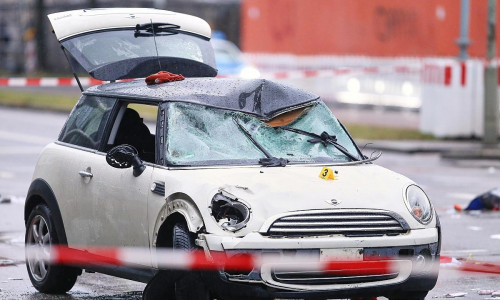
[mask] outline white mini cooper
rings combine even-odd
[[[391,299],[423,299],[436,282],[437,276],[433,262],[439,261],[440,225],[436,214],[423,190],[408,178],[378,166],[362,154],[346,130],[317,95],[269,81],[217,78],[208,23],[195,17],[153,9],[97,9],[57,13],[48,16],[70,64],[82,67],[94,78],[110,81],[144,77],[162,70],[184,75],[184,80],[148,85],[142,79],[109,83],[87,89],[71,113],[57,141],[46,146],[39,158],[25,204],[26,244],[37,246],[60,244],[72,247],[100,246],[156,248],[204,249],[207,256],[222,251],[228,256],[250,253],[256,255],[277,254],[287,256],[313,255],[320,259],[342,255],[350,260],[360,261],[383,257],[409,263],[409,269],[381,274],[347,274],[279,271],[269,264],[247,273],[225,270],[200,274],[199,282],[187,282],[202,298],[233,299],[311,298],[316,299],[344,297],[386,296]],[[50,265],[35,255],[27,255],[27,268],[34,288],[46,293],[62,293],[71,289],[82,269],[74,267]],[[156,263],[133,267],[95,266],[82,268],[148,283],[159,272]],[[193,298],[179,283],[172,292],[177,299]]]

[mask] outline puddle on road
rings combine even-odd
[[[135,291],[133,292],[129,292],[122,294],[116,295],[112,295],[93,297],[84,297],[78,299],[82,299],[105,300],[113,300],[132,299],[138,299],[138,300],[142,299],[142,291]]]

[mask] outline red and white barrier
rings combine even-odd
[[[180,270],[218,270],[250,272],[255,269],[260,269],[264,266],[272,266],[274,270],[287,271],[315,271],[348,276],[377,275],[393,273],[432,272],[436,269],[430,266],[436,262],[428,262],[423,264],[400,257],[375,257],[369,260],[354,260],[348,257],[338,257],[334,259],[320,259],[316,256],[300,255],[292,257],[276,255],[254,255],[250,253],[245,253],[229,256],[222,252],[206,252],[202,250],[188,251],[168,249],[131,248],[123,247],[88,247],[70,248],[66,246],[55,246],[49,247],[32,246],[26,248],[27,260],[31,259],[42,260],[52,264],[69,265],[82,267],[89,266],[150,266],[152,263],[161,269]],[[465,260],[461,261],[451,257],[441,256],[439,264],[443,267],[468,272],[479,272],[493,274],[500,274],[500,263]]]
[[[376,74],[418,74],[421,70],[418,68],[413,68],[406,66],[373,66],[371,67],[356,67],[344,68],[318,69],[295,70],[279,72],[263,72],[262,77],[275,80],[286,79],[296,79],[319,78],[335,78],[341,76],[371,75]]]
[[[77,81],[72,77],[49,77],[33,78],[15,77],[10,78],[0,78],[0,86],[9,87],[52,87],[73,86],[78,87]],[[84,86],[98,85],[103,83],[103,81],[92,78],[84,77],[80,79],[80,83]]]
[[[103,265],[120,266],[149,266],[153,262],[159,269],[193,270],[227,270],[250,271],[266,265],[272,265],[274,269],[286,271],[302,271],[300,270],[327,272],[342,275],[378,275],[411,270],[412,264],[409,260],[385,258],[379,258],[367,261],[350,260],[348,259],[322,260],[312,256],[285,257],[277,255],[270,255],[260,256],[247,253],[229,256],[222,252],[210,252],[209,256],[202,250],[188,252],[184,251],[168,249],[156,249],[152,252],[146,248],[104,248],[88,247],[75,249],[63,246],[54,246],[49,249],[36,246],[26,248],[27,259],[34,258],[38,260],[44,260],[52,264],[57,264],[81,266],[99,266]]]
[[[500,263],[466,260],[460,261],[455,258],[451,257],[442,256],[440,260],[441,266],[447,268],[455,269],[466,272],[476,272],[494,274],[500,274]]]
[[[484,98],[484,85],[483,81],[484,65],[483,60],[468,60],[463,62],[452,59],[433,59],[424,61],[421,82],[421,97],[422,103],[420,111],[420,131],[431,134],[440,138],[448,138],[482,136],[483,132]]]
[[[295,70],[279,72],[266,72],[262,74],[263,78],[278,80],[283,79],[327,78],[334,78],[340,76],[353,76],[361,74],[404,73],[417,73],[421,71],[417,68],[411,68],[407,66],[383,66],[381,67],[362,67],[342,68],[320,69],[315,69]],[[78,86],[77,81],[72,77],[43,77],[39,78],[19,77],[14,77],[10,78],[0,78],[0,86],[11,87],[50,87],[73,86]],[[89,86],[102,84],[106,82],[97,79],[86,77],[81,77],[80,81],[83,86]],[[231,77],[229,76],[220,76],[223,77]]]

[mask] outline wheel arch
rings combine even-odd
[[[182,193],[174,193],[166,198],[166,203],[161,210],[157,218],[155,227],[153,245],[157,247],[169,247],[172,245],[171,240],[171,233],[174,225],[179,222],[185,223],[192,234],[198,233],[204,226],[203,218],[194,200],[186,194]]]
[[[31,184],[28,191],[25,203],[24,212],[24,218],[25,226],[27,226],[27,220],[31,212],[37,205],[41,204],[45,204],[50,209],[52,216],[52,220],[55,225],[59,243],[63,244],[67,244],[67,239],[66,235],[63,221],[57,201],[53,191],[48,183],[44,180],[40,178],[36,178]]]

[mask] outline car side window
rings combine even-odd
[[[104,129],[113,107],[115,100],[111,98],[91,96],[86,96],[84,95],[75,107],[69,117],[60,135],[60,141],[83,147],[94,149],[98,148],[104,133]]]
[[[123,101],[121,104],[113,124],[105,149],[107,151],[113,147],[119,145],[127,144],[136,148],[138,152],[139,157],[146,162],[155,163],[156,159],[156,153],[155,138],[158,109],[157,105],[133,103]]]

